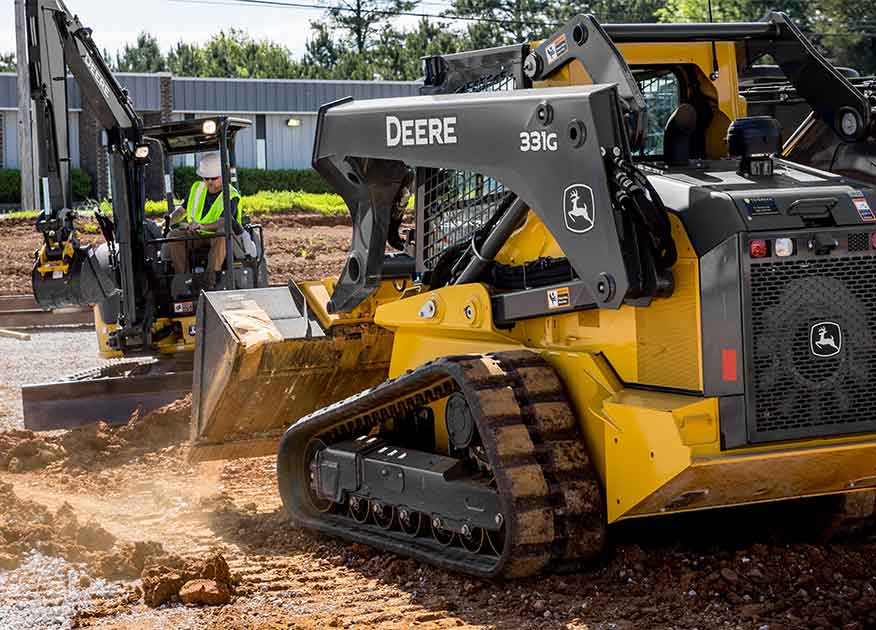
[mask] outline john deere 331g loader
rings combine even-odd
[[[846,508],[862,518],[872,513],[876,471],[876,394],[869,377],[876,367],[876,188],[776,157],[781,131],[773,119],[738,116],[725,122],[726,149],[714,142],[714,124],[727,112],[695,106],[689,89],[666,119],[659,150],[643,151],[648,131],[640,68],[629,66],[613,43],[632,38],[655,45],[672,37],[704,38],[704,25],[672,26],[680,32],[617,27],[604,30],[592,17],[578,17],[538,46],[514,46],[429,59],[424,96],[329,104],[320,111],[313,164],[351,207],[355,238],[340,278],[280,288],[206,294],[200,305],[193,429],[197,452],[202,458],[264,454],[278,447],[279,489],[287,511],[303,526],[478,576],[518,576],[576,567],[603,549],[607,525],[623,519],[821,495],[847,495]],[[820,116],[840,134],[854,140],[869,128],[869,106],[778,14],[764,23],[721,25],[722,55],[747,48],[771,53],[779,63],[834,86]],[[406,241],[397,233],[408,193],[416,195],[416,226]],[[387,243],[408,253],[386,256]]]

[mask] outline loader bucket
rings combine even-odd
[[[198,328],[194,363],[191,460],[197,461],[273,455],[286,428],[296,420],[314,410],[378,384],[387,378],[393,334],[370,323],[325,328],[320,323],[298,288],[291,284],[285,287],[203,293],[198,306]]]

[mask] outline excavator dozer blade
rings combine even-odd
[[[284,430],[296,420],[312,411],[376,385],[387,379],[393,334],[370,323],[323,327],[296,285],[284,287],[202,293],[198,307],[198,329],[194,365],[191,460],[196,461],[275,455]]]
[[[54,382],[24,385],[21,391],[25,428],[36,431],[68,429],[103,420],[110,424],[125,424],[139,407],[144,411],[151,411],[185,396],[190,392],[192,383],[191,362],[181,364],[174,361],[134,361],[119,362],[66,377]]]

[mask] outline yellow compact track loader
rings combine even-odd
[[[319,113],[313,163],[351,208],[354,234],[348,258],[339,278],[261,290],[203,294],[195,359],[194,454],[202,458],[265,454],[276,447],[280,495],[291,517],[305,527],[481,577],[515,577],[579,567],[604,549],[607,525],[626,519],[823,495],[846,496],[855,516],[871,517],[876,479],[876,396],[867,376],[876,359],[876,187],[780,158],[781,129],[772,117],[745,117],[745,103],[725,74],[770,53],[836,136],[853,143],[870,132],[870,104],[779,13],[760,23],[601,26],[590,16],[580,16],[542,42],[429,58],[422,97],[326,104]],[[409,193],[416,198],[415,228],[404,239],[398,233]],[[663,115],[659,130],[648,124],[647,103]],[[673,53],[669,42],[688,42]],[[387,244],[404,253],[386,255]]]

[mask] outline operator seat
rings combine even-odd
[[[690,160],[692,149],[692,137],[697,128],[698,117],[696,109],[689,103],[681,103],[670,116],[664,128],[664,159],[670,165],[685,165]]]

